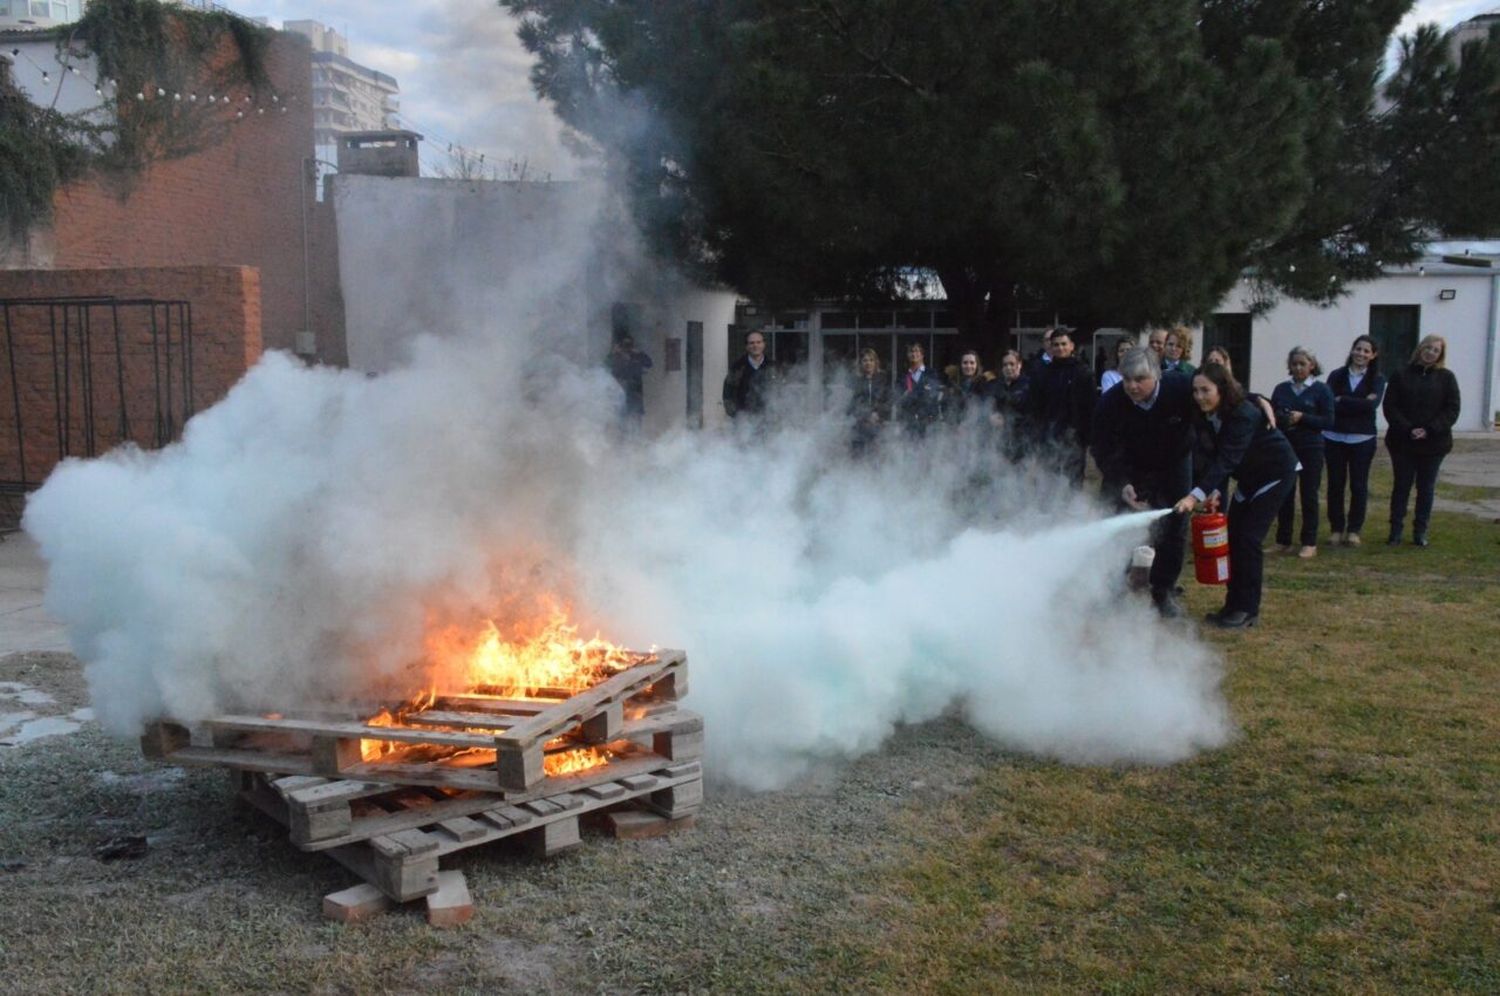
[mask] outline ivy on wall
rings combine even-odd
[[[194,10],[154,0],[95,0],[59,42],[59,61],[68,66],[91,57],[102,82],[99,109],[70,116],[32,105],[8,80],[0,82],[0,242],[23,240],[34,225],[48,219],[56,188],[91,173],[111,182],[124,196],[141,170],[151,162],[190,155],[221,141],[233,121],[228,94],[241,101],[270,88],[265,62],[271,31],[223,12]]]

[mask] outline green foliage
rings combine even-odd
[[[1396,80],[1411,79],[1392,111],[1377,109],[1376,88],[1385,45],[1411,0],[1007,0],[816,0],[795,6],[755,0],[663,5],[644,0],[500,0],[522,19],[521,39],[538,58],[532,82],[566,122],[595,142],[627,182],[651,243],[669,257],[760,298],[893,294],[902,275],[935,272],[961,315],[996,318],[1024,293],[1076,304],[1084,314],[1125,324],[1198,316],[1215,306],[1248,266],[1265,290],[1323,301],[1387,263],[1412,258],[1432,230],[1472,231],[1500,221],[1500,208],[1453,196],[1447,177],[1493,172],[1498,100],[1491,55],[1483,45],[1459,73],[1427,41]],[[1462,136],[1462,165],[1444,162],[1431,131],[1438,116]]]
[[[100,165],[120,175],[128,175],[152,161],[189,155],[221,140],[226,123],[223,113],[205,102],[173,98],[178,94],[222,95],[245,86],[257,91],[269,85],[265,67],[265,53],[271,36],[268,30],[223,12],[192,10],[154,0],[93,0],[64,43],[71,55],[92,55],[100,77],[113,83],[114,94],[109,104],[117,123],[112,142]]]
[[[151,0],[94,0],[58,46],[65,62],[91,57],[100,77],[114,84],[97,111],[72,116],[37,107],[9,83],[0,86],[0,242],[23,239],[33,225],[48,218],[56,189],[91,172],[124,184],[153,160],[175,158],[197,152],[219,140],[228,124],[223,110],[203,101],[173,100],[172,94],[225,94],[234,88],[266,88],[265,54],[271,34],[265,29],[225,13],[196,11]]]
[[[53,192],[57,187],[81,176],[87,168],[91,156],[90,145],[80,141],[92,138],[79,123],[52,110],[37,107],[7,80],[0,76],[0,245],[8,239],[22,239],[35,221],[45,219],[50,215]]]

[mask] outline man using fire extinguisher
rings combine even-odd
[[[1122,379],[1103,394],[1095,408],[1092,435],[1092,454],[1103,475],[1103,497],[1122,510],[1168,509],[1191,488],[1194,429],[1191,378],[1179,373],[1162,374],[1156,354],[1149,349],[1134,348],[1125,353],[1117,367]],[[1152,601],[1162,618],[1179,618],[1185,613],[1175,593],[1183,564],[1187,517],[1176,513],[1159,518],[1152,524],[1151,541],[1156,553],[1149,574]]]

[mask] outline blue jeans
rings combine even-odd
[[[1367,511],[1369,474],[1376,449],[1376,440],[1372,438],[1362,443],[1352,444],[1326,441],[1325,446],[1327,473],[1327,512],[1331,530],[1335,533],[1362,533]],[[1349,493],[1348,515],[1345,519],[1344,493],[1346,481]]]
[[[1440,466],[1446,454],[1419,455],[1388,447],[1393,462],[1394,478],[1390,509],[1390,529],[1394,536],[1403,530],[1407,503],[1413,483],[1417,486],[1413,529],[1416,534],[1425,534],[1430,520]]]

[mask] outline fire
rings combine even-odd
[[[529,628],[517,627],[517,637],[508,640],[492,620],[476,632],[452,626],[434,630],[427,640],[427,659],[431,667],[431,685],[394,710],[384,708],[364,721],[369,727],[416,728],[411,717],[433,707],[445,695],[489,696],[497,700],[555,702],[579,693],[647,658],[597,638],[582,640],[564,610],[554,609],[546,622]],[[360,741],[363,761],[420,762],[441,759],[470,766],[494,763],[494,750],[445,748],[366,738]],[[609,762],[610,754],[602,748],[557,749],[544,758],[544,771],[550,776],[574,773]],[[497,728],[442,724],[445,728],[493,735]]]
[[[477,635],[454,626],[435,631],[427,640],[427,650],[440,683],[453,685],[455,690],[474,691],[514,698],[563,697],[580,692],[642,660],[640,656],[597,638],[582,641],[562,610],[554,610],[550,619],[534,633],[507,640],[493,621],[488,621]]]

